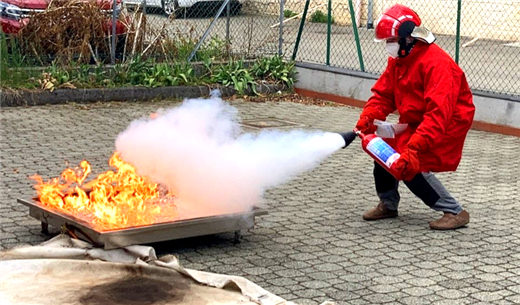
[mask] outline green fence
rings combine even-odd
[[[384,70],[387,59],[383,44],[374,42],[374,25],[381,12],[398,1],[390,0],[276,0],[226,0],[214,1],[192,0],[105,0],[91,3],[113,3],[88,11],[79,4],[87,2],[69,0],[62,2],[55,0],[45,13],[21,7],[20,11],[28,18],[28,24],[39,31],[26,31],[21,57],[35,65],[48,65],[57,59],[61,63],[80,62],[100,65],[124,62],[137,56],[168,62],[199,61],[209,57],[226,60],[229,55],[246,58],[283,54],[288,58],[294,55],[295,60],[344,68],[378,75]],[[520,98],[520,0],[403,0],[398,2],[416,10],[425,25],[435,33],[438,44],[455,59],[466,73],[469,83],[474,90],[496,93],[516,99]],[[69,26],[62,31],[80,30],[73,39],[65,40],[71,36],[59,32],[65,23]],[[16,10],[2,10],[2,18],[16,18]],[[118,18],[117,28],[105,26],[114,18]],[[58,20],[52,28],[44,26],[50,20]],[[38,18],[44,21],[40,26],[35,22]],[[18,1],[22,6],[27,1]]]
[[[497,93],[515,97],[520,97],[520,1],[490,0],[395,1],[377,0],[346,0],[296,1],[286,0],[285,8],[301,13],[308,3],[307,17],[304,26],[292,24],[285,26],[302,28],[302,32],[294,31],[284,36],[286,43],[286,53],[293,53],[297,49],[295,60],[318,63],[376,74],[380,74],[385,68],[387,56],[383,44],[374,42],[374,27],[378,17],[383,10],[396,3],[404,4],[414,9],[420,16],[424,25],[435,33],[437,38],[436,43],[449,53],[459,64],[466,74],[471,87],[475,90]]]

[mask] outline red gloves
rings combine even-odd
[[[361,114],[359,119],[356,125],[356,129],[360,131],[364,134],[372,134],[376,131],[377,127],[373,123],[375,119],[382,120],[386,119],[385,118],[385,117],[380,110],[372,107],[370,108],[365,108]]]
[[[400,157],[392,166],[402,180],[411,181],[420,171],[420,162],[419,155],[427,150],[428,146],[426,141],[423,137],[418,134],[414,134],[410,139],[407,146],[402,153]]]
[[[412,180],[420,171],[420,163],[417,151],[409,149],[405,149],[398,160],[392,165],[392,168],[398,173],[398,177],[403,180],[408,181]]]

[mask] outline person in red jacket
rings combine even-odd
[[[430,229],[445,230],[456,229],[469,224],[469,214],[445,188],[432,172],[456,171],[460,161],[465,139],[473,120],[475,110],[470,89],[463,72],[447,53],[434,43],[435,39],[434,35],[422,25],[419,16],[411,9],[402,5],[394,5],[385,11],[379,19],[375,29],[376,41],[385,41],[389,57],[386,69],[372,88],[373,94],[364,107],[355,128],[366,134],[374,133],[378,127],[374,125],[374,119],[384,121],[389,114],[397,110],[399,114],[399,123],[408,124],[407,128],[393,139],[385,139],[401,156],[391,165],[399,174],[398,176],[411,191],[432,209],[444,212],[443,218],[430,222]],[[381,202],[375,207],[363,215],[364,220],[374,220],[397,217],[399,200],[398,180],[376,162],[374,172],[376,191]]]

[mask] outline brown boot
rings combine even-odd
[[[384,202],[380,202],[377,206],[367,211],[363,214],[363,219],[368,221],[389,218],[394,218],[398,216],[398,211],[396,210],[391,210],[386,207],[383,203]]]
[[[431,229],[436,230],[451,230],[459,228],[464,226],[468,224],[470,219],[469,213],[465,209],[463,211],[456,215],[449,213],[445,212],[442,218],[436,220],[429,223]]]

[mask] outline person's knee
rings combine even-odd
[[[425,178],[423,174],[419,172],[412,180],[408,181],[404,181],[405,185],[409,188],[412,193],[418,197],[427,205],[431,207],[442,197],[438,193],[430,184]]]

